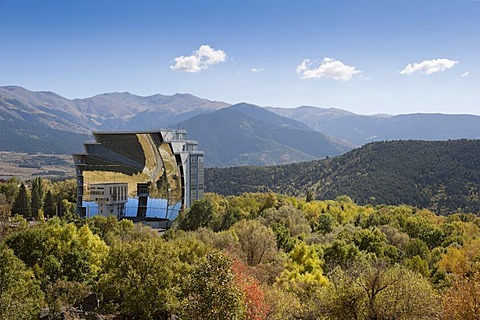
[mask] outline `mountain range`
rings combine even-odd
[[[82,152],[83,142],[91,139],[91,132],[115,130],[148,131],[166,128],[182,128],[187,130],[188,138],[199,141],[200,149],[205,151],[206,166],[269,165],[306,161],[338,155],[356,147],[372,141],[408,139],[431,140],[443,140],[464,138],[475,139],[480,138],[480,117],[471,115],[413,114],[395,116],[387,115],[359,115],[341,109],[312,107],[284,108],[265,108],[245,103],[231,104],[203,99],[187,94],[139,96],[128,93],[106,93],[83,99],[68,99],[52,92],[35,92],[16,86],[0,86],[0,150],[5,151],[56,153]]]
[[[357,147],[373,141],[396,140],[426,140],[471,139],[480,139],[480,117],[472,115],[422,114],[423,113],[395,115],[395,116],[383,114],[379,115],[361,115],[335,108],[322,108],[306,106],[295,108],[266,108],[269,110],[283,116],[300,121],[314,130],[352,143]]]

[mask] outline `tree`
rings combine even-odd
[[[19,189],[19,191],[15,199],[12,209],[12,215],[19,214],[24,216],[25,217],[31,217],[30,202],[30,198],[27,192],[27,190],[24,184],[22,183]]]
[[[293,250],[294,247],[296,242],[296,238],[291,237],[290,232],[290,231],[287,227],[280,223],[272,223],[269,227],[273,230],[276,240],[277,244],[277,248],[280,250],[281,249],[285,251],[285,252],[289,252]]]
[[[0,183],[0,194],[4,194],[7,198],[8,203],[11,205],[13,202],[19,190],[19,182],[17,178],[13,177],[8,180],[2,183]]]
[[[310,189],[308,189],[306,193],[306,201],[307,203],[312,201],[314,196],[313,195],[313,191]]]
[[[106,216],[97,215],[87,220],[87,223],[92,231],[96,234],[109,245],[113,244],[115,241],[120,240],[124,241],[133,240],[137,238],[149,238],[153,235],[150,227],[143,229],[144,226],[140,224],[135,225],[131,220],[124,219],[119,221],[116,216],[112,215]]]
[[[358,265],[345,271],[338,268],[329,276],[332,284],[326,294],[327,299],[332,299],[325,305],[328,316],[334,319],[364,319],[369,320],[392,319],[434,319],[438,317],[438,297],[428,280],[416,273],[397,265],[389,266],[381,262],[376,262],[366,265]]]
[[[7,198],[4,194],[0,194],[0,242],[1,242],[8,232],[10,227],[9,219],[11,215],[11,210]]]
[[[303,242],[299,242],[289,255],[290,258],[285,268],[285,270],[277,280],[286,288],[293,291],[310,291],[315,290],[315,287],[323,286],[327,284],[328,280],[323,274],[323,271],[321,265],[321,261],[318,254],[312,246],[309,246]]]
[[[276,245],[276,240],[272,230],[255,220],[243,220],[236,223],[231,229],[238,235],[240,248],[241,252],[242,252],[246,262],[250,266],[255,266],[259,264],[264,263],[270,259],[274,254],[275,256],[277,250]]]
[[[212,247],[218,250],[225,251],[229,252],[235,250],[238,246],[238,237],[233,230],[222,231],[220,232],[215,232],[208,228],[200,228],[195,231],[187,233],[187,236],[180,237],[179,240],[183,241],[188,240],[188,235],[192,236],[203,243]],[[177,233],[180,234],[181,231]]]
[[[72,203],[76,201],[76,191],[77,183],[75,179],[67,179],[69,180],[59,181],[54,183],[51,188],[53,197],[59,201],[64,200],[66,200]]]
[[[180,229],[185,230],[195,230],[201,227],[207,227],[212,220],[216,212],[214,202],[209,198],[205,198],[200,200],[195,201],[189,210],[184,213],[180,214],[177,218],[176,223]]]
[[[265,295],[257,279],[249,273],[246,265],[235,259],[232,268],[234,275],[234,281],[235,285],[243,294],[245,302],[245,319],[250,320],[261,320],[265,319],[271,308],[266,302]]]
[[[283,289],[276,285],[272,286],[264,287],[265,298],[265,302],[269,307],[266,319],[271,320],[290,320],[301,319],[302,307],[301,303],[297,296],[292,292],[283,290]]]
[[[334,240],[333,242],[328,244],[324,245],[323,250],[323,258],[325,262],[325,265],[328,270],[332,270],[336,267],[347,268],[352,265],[353,265],[359,260],[360,252],[356,245],[352,243],[347,243],[343,240]]]
[[[49,283],[59,280],[86,282],[91,280],[97,276],[104,257],[106,256],[108,249],[105,243],[97,236],[92,234],[86,225],[79,230],[73,223],[62,223],[59,218],[49,219],[47,223],[41,226],[24,230],[11,235],[4,241],[26,265],[28,267],[33,269],[37,278],[42,281],[42,287],[44,287]]]
[[[412,216],[407,219],[403,231],[407,233],[411,238],[419,238],[427,244],[428,248],[432,249],[436,247],[441,245],[445,237],[445,233],[437,227],[428,219],[422,216]],[[433,215],[430,211],[429,213]]]
[[[423,241],[419,239],[412,239],[406,243],[404,247],[405,255],[407,258],[411,258],[415,256],[418,256],[427,261],[429,261],[431,256],[431,253],[426,243]]]
[[[270,226],[275,223],[279,223],[283,225],[288,228],[292,237],[296,237],[302,235],[306,235],[311,233],[310,225],[303,212],[296,208],[291,205],[284,205],[278,209],[270,208],[266,210],[261,214],[261,218],[258,220],[268,226]]]
[[[47,303],[51,314],[56,314],[64,310],[68,307],[73,306],[77,306],[91,291],[91,287],[83,283],[71,281],[58,280],[55,282],[51,283],[46,286],[45,291],[45,300]]]
[[[43,189],[42,182],[41,178],[37,178],[32,181],[31,195],[31,213],[33,217],[37,218],[38,212],[39,210],[43,208]]]
[[[56,206],[55,201],[53,198],[53,196],[50,190],[48,190],[45,197],[45,201],[43,207],[44,212],[46,217],[49,218],[50,218],[56,215]]]
[[[477,271],[469,275],[457,276],[450,287],[446,291],[443,296],[442,306],[444,311],[444,315],[445,319],[461,320],[462,319],[480,319],[480,270]]]
[[[328,280],[323,274],[322,263],[314,247],[307,245],[302,241],[297,243],[295,247],[289,254],[289,261],[285,264],[285,269],[277,279],[277,284],[281,286],[284,290],[295,295],[296,299],[301,303],[301,309],[296,311],[295,319],[318,319],[322,317],[322,310],[318,307],[319,295],[328,284]]]
[[[448,248],[446,253],[442,255],[441,259],[438,264],[442,268],[451,273],[462,276],[471,273],[476,270],[477,266],[478,256],[479,251],[480,253],[480,238],[475,238],[469,241],[468,241],[460,248],[452,246]]]
[[[318,219],[313,224],[313,229],[315,232],[319,232],[323,234],[326,234],[332,232],[333,228],[335,227],[337,223],[335,219],[328,213],[324,213],[320,215],[319,215]]]
[[[182,265],[173,246],[159,238],[152,238],[144,241],[115,242],[112,246],[104,266],[104,271],[99,280],[97,287],[103,298],[102,303],[103,308],[110,312],[118,313],[123,319],[166,319],[172,311],[176,309],[178,302],[176,295],[177,291],[177,286],[183,274],[181,271]]]
[[[359,250],[367,252],[376,254],[377,257],[383,257],[383,250],[386,243],[386,236],[378,228],[374,227],[375,228],[357,230],[353,235],[353,241]]]
[[[43,295],[38,282],[35,278],[32,272],[28,270],[23,262],[15,256],[12,250],[2,246],[0,249],[0,319],[23,319],[28,320],[36,318],[40,312]]]
[[[183,299],[180,314],[187,318],[195,320],[208,319],[214,320],[233,319],[243,319],[245,315],[245,310],[243,297],[241,291],[235,286],[234,277],[232,270],[232,261],[221,253],[217,252],[206,255],[195,267],[183,283],[182,290]]]

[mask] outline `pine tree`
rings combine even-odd
[[[48,190],[45,197],[45,201],[43,207],[44,213],[46,218],[50,218],[54,216],[56,213],[56,207],[55,202],[53,198],[52,194],[50,190]]]
[[[306,202],[311,202],[313,199],[313,193],[311,189],[308,189],[306,195]]]
[[[32,217],[31,212],[30,199],[26,188],[24,184],[22,183],[19,189],[19,191],[15,199],[12,209],[12,215],[19,214],[24,216],[25,217]]]
[[[44,189],[43,185],[43,181],[42,178],[37,178],[37,186],[40,197],[41,195],[42,205],[43,205]]]
[[[36,217],[38,213],[39,210],[42,209],[43,205],[43,191],[41,178],[37,178],[33,181],[32,185],[31,194],[31,212],[34,217]]]

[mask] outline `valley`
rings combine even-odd
[[[75,172],[74,171],[72,156],[70,155],[33,154],[14,152],[0,151],[0,179],[6,180],[12,177],[16,177],[22,180],[30,180],[36,177],[42,177],[54,180],[74,177]]]

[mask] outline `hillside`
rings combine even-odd
[[[205,184],[207,191],[223,194],[239,194],[243,192],[271,191],[294,195],[305,195],[307,190],[311,190],[317,199],[334,199],[341,195],[347,195],[360,204],[407,204],[430,209],[440,214],[449,214],[458,211],[480,213],[480,140],[452,140],[450,141],[395,141],[371,143],[340,156],[328,159],[280,166],[256,167],[213,168],[206,170]]]
[[[269,111],[257,106],[241,103],[215,112],[199,115],[179,124],[180,127],[187,130],[189,138],[199,141],[200,148],[205,151],[206,166],[230,166],[250,164],[259,165],[267,165],[288,163],[311,160],[340,154],[348,150],[348,147],[337,143],[320,133],[310,129],[300,122],[279,116]]]
[[[76,109],[73,103],[69,100],[50,92],[32,92],[19,87],[0,87],[0,150],[5,151],[32,152],[57,153],[68,153],[82,150],[82,142],[88,139],[88,118]]]

